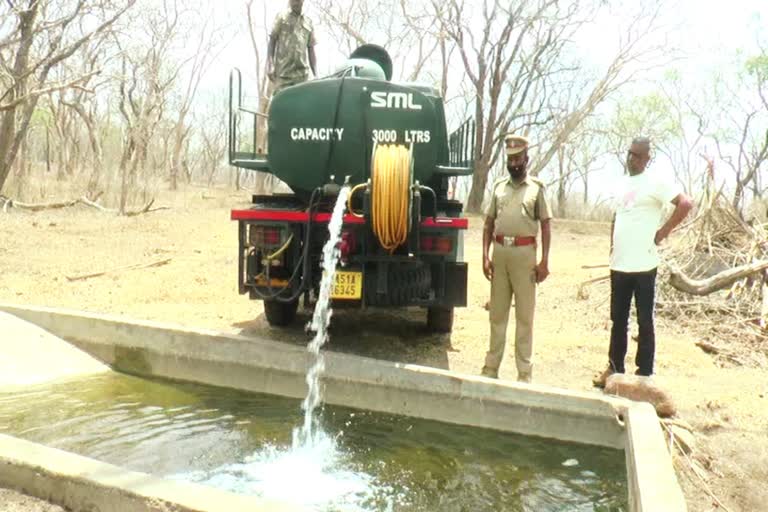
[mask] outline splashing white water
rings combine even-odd
[[[315,307],[313,317],[308,326],[311,331],[315,332],[315,336],[308,346],[308,350],[314,356],[314,363],[308,371],[306,378],[308,393],[302,404],[302,408],[304,412],[304,424],[293,431],[293,449],[310,448],[319,442],[318,436],[321,432],[318,427],[314,412],[321,401],[320,378],[325,368],[323,354],[319,351],[329,338],[327,330],[332,316],[332,310],[330,306],[330,296],[340,255],[339,244],[348,195],[350,190],[348,186],[343,186],[340,191],[328,226],[329,238],[323,249],[322,266],[323,272],[318,300]]]
[[[372,477],[364,472],[350,468],[345,456],[339,450],[335,439],[317,431],[314,438],[315,445],[289,449],[268,445],[258,452],[248,457],[241,463],[227,465],[211,471],[199,471],[177,476],[179,480],[196,482],[239,494],[252,495],[295,505],[307,510],[327,510],[357,512],[370,510],[366,503],[374,498],[379,490]],[[302,491],[297,493],[297,485],[301,485]]]
[[[325,367],[321,349],[328,339],[328,328],[331,318],[330,298],[340,254],[339,245],[349,186],[341,189],[329,223],[329,238],[323,249],[322,265],[323,271],[319,296],[308,328],[316,333],[308,348],[315,361],[307,372],[308,393],[302,404],[304,420],[302,425],[293,429],[292,445],[288,450],[275,446],[268,446],[237,464],[230,464],[211,471],[199,471],[177,476],[178,479],[206,484],[235,493],[255,495],[295,504],[311,510],[332,510],[356,512],[371,510],[376,500],[383,500],[385,511],[394,510],[394,502],[403,496],[387,497],[391,490],[381,486],[366,471],[355,469],[338,445],[336,436],[329,435],[321,429],[315,411],[321,402],[320,379]],[[296,485],[302,485],[302,492],[296,493]]]

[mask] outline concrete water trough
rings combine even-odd
[[[593,392],[579,392],[457,374],[446,370],[382,361],[351,355],[326,352],[323,401],[337,405],[615,449],[625,451],[629,508],[634,512],[686,511],[686,507],[655,411],[651,406],[609,397]],[[141,376],[187,381],[253,392],[301,398],[306,394],[305,376],[310,359],[304,348],[267,340],[149,322],[128,321],[114,317],[62,310],[0,304],[0,310],[30,323],[75,346],[118,371]],[[295,510],[291,505],[231,494],[203,486],[165,480],[7,436],[0,436],[0,486],[45,499],[74,511],[190,511]],[[0,316],[0,338],[5,332]]]

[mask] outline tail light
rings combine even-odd
[[[453,250],[453,238],[446,236],[439,236],[427,235],[421,237],[420,246],[421,252],[435,254],[450,254]]]
[[[283,228],[275,226],[251,226],[250,231],[250,245],[257,247],[277,247],[281,245]]]

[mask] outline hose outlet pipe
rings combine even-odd
[[[325,196],[334,197],[339,195],[341,188],[342,187],[334,182],[335,177],[331,176],[329,183],[323,185],[322,190],[322,194]]]

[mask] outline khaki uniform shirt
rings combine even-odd
[[[309,63],[308,48],[316,44],[315,33],[311,21],[304,15],[296,15],[290,10],[276,18],[271,34],[277,40],[274,58],[274,76],[277,81],[296,83],[308,80],[310,67]]]
[[[528,175],[522,183],[516,183],[509,177],[496,181],[493,186],[491,199],[487,209],[486,216],[495,220],[495,234],[507,236],[537,236],[539,227],[539,221],[551,219],[552,215],[551,209],[546,197],[545,185],[539,180]]]

